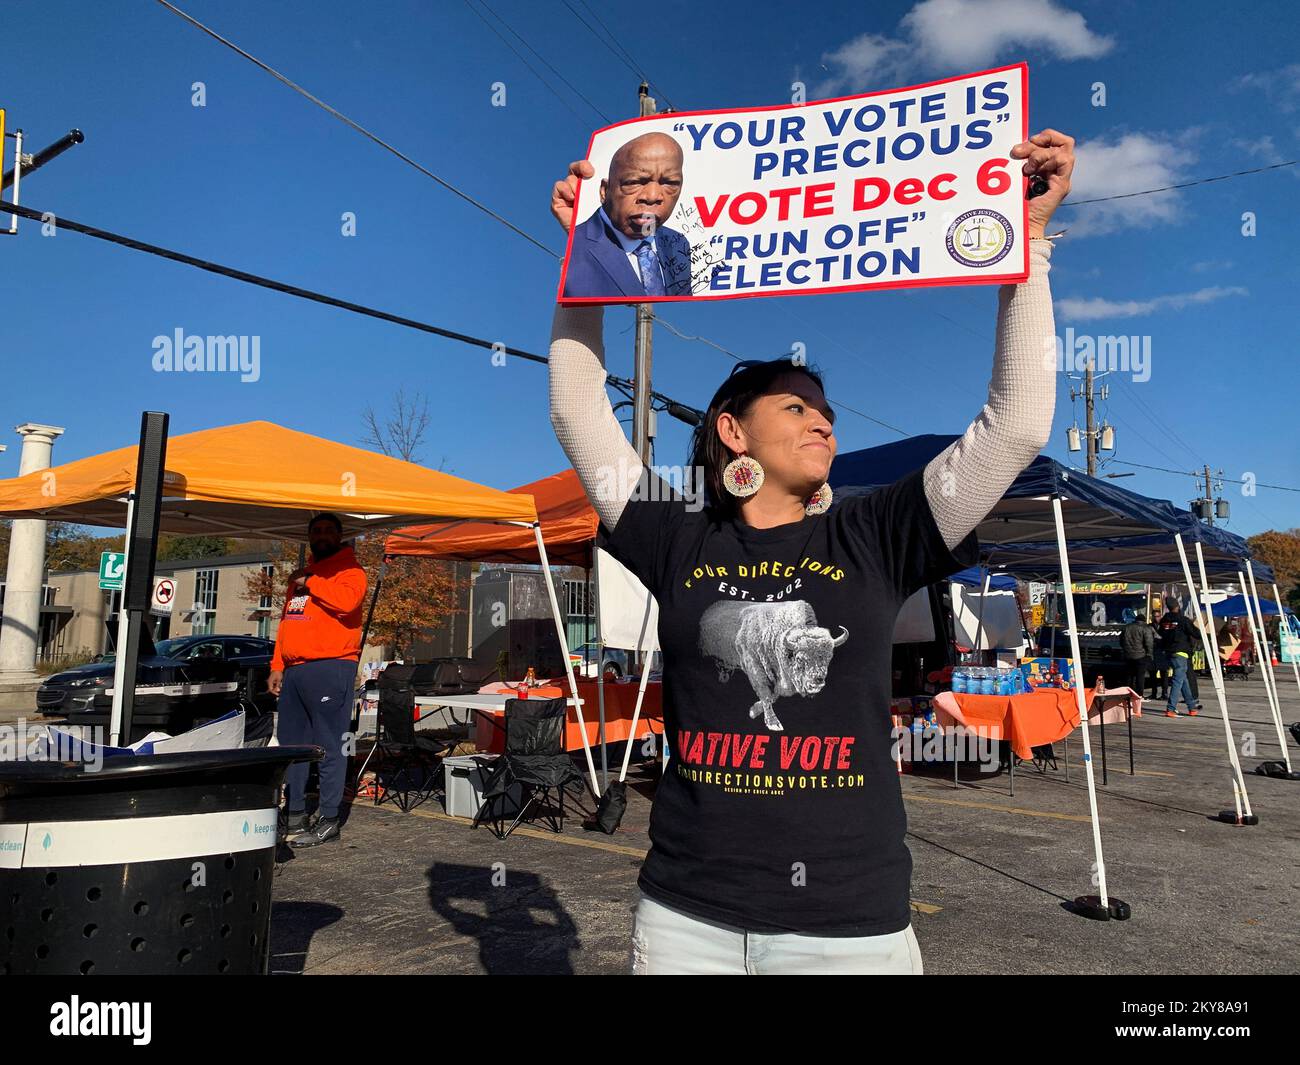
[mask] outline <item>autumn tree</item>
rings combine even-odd
[[[82,527],[62,522],[49,522],[47,526],[46,547],[46,569],[50,572],[63,572],[99,569],[101,552],[120,552],[124,550],[125,534],[121,533],[104,536],[93,536]]]
[[[1295,604],[1300,596],[1300,528],[1286,531],[1270,530],[1248,538],[1247,542],[1254,558],[1270,566],[1275,573],[1280,594],[1290,603]]]
[[[427,398],[420,391],[409,397],[400,388],[394,395],[388,412],[382,416],[368,406],[362,415],[363,427],[362,443],[388,456],[415,463],[422,463],[422,450],[431,420]],[[445,471],[445,455],[436,469]]]
[[[174,561],[218,557],[231,554],[233,541],[228,537],[205,535],[185,535],[163,534],[158,538],[157,561]]]

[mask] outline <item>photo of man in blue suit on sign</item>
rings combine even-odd
[[[620,147],[611,158],[608,176],[600,182],[601,207],[575,229],[564,289],[565,297],[632,298],[691,295],[690,245],[683,234],[664,225],[674,212],[683,187],[683,151],[676,141],[666,134],[657,132],[640,135]]]

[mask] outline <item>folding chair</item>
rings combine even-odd
[[[372,755],[375,760],[376,783],[374,805],[380,805],[390,793],[399,809],[406,812],[428,799],[435,791],[442,764],[441,757],[454,748],[456,739],[415,728],[415,692],[410,680],[416,666],[395,664],[387,667],[380,676],[376,743]],[[419,773],[418,783],[413,783],[412,774]]]
[[[574,783],[585,790],[585,780],[564,749],[566,702],[564,697],[508,699],[505,705],[505,750],[493,765],[483,785],[482,803],[472,826],[487,823],[499,840],[507,837],[536,806],[540,820],[557,833],[563,830],[565,788]],[[507,829],[505,824],[508,793],[515,783],[521,788],[519,810]]]

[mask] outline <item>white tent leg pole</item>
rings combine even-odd
[[[1264,667],[1266,675],[1266,684],[1270,691],[1271,705],[1279,742],[1281,746],[1284,763],[1288,773],[1292,772],[1288,746],[1286,741],[1275,677],[1272,669],[1271,652],[1264,626],[1264,621],[1253,572],[1253,563],[1247,558],[1246,569],[1250,585],[1250,597],[1257,615],[1260,635],[1264,652]],[[1283,607],[1278,603],[1279,612]]]
[[[642,671],[633,717],[630,726],[620,773],[618,778],[620,782],[624,781],[629,767],[631,749],[636,741],[636,729],[648,680],[650,669],[648,660]]]
[[[125,651],[127,628],[127,613],[125,607],[125,580],[126,566],[129,561],[130,541],[129,533],[132,525],[135,495],[134,489],[127,496],[126,528],[128,533],[124,538],[123,559],[123,586],[119,593],[119,605],[114,667],[114,683],[110,722],[109,744],[117,746],[121,740],[122,718],[123,708],[122,704],[125,675]],[[130,740],[128,736],[123,745],[129,745]]]
[[[576,681],[567,643],[567,639],[544,545],[540,522],[533,525],[540,560],[560,643],[561,653],[570,688],[572,692],[583,744],[583,748],[591,779],[593,794],[599,796],[600,790],[590,745],[586,732],[584,716],[582,710],[582,700]]]
[[[1253,817],[1238,757],[1230,719],[1222,673],[1212,663],[1211,673],[1224,725],[1225,736],[1230,766],[1233,772],[1234,803],[1237,820],[1241,823],[1243,815]],[[1185,547],[1180,534],[1175,534],[1174,539],[1190,594],[1197,624],[1207,658],[1212,654],[1217,662],[1217,651],[1210,637],[1210,623],[1202,618],[1200,607],[1201,600],[1194,582]],[[1203,555],[1198,554],[1198,561],[1202,562],[1201,570],[1204,575]]]
[[[1257,631],[1256,646],[1263,651],[1261,670],[1269,697],[1270,709],[1288,772],[1290,771],[1289,754],[1285,740],[1285,736],[1275,678],[1271,664],[1271,647],[1267,638],[1261,606],[1255,587],[1252,563],[1247,559],[1247,578],[1250,588],[1248,592],[1243,584],[1248,611],[1253,611],[1252,619]]]
[[[600,596],[599,569],[599,562],[595,555],[595,551],[600,550],[593,547],[593,573],[595,577],[596,643],[597,694],[599,729],[599,736],[601,747],[601,779],[603,788],[608,788],[608,762],[604,681],[603,658],[604,645],[601,624],[599,601]]]
[[[983,573],[983,577],[977,616],[977,626],[975,636],[975,650],[978,654],[981,650],[981,644],[983,637],[983,621],[986,599],[990,591],[991,573],[986,563],[981,566]]]
[[[1062,586],[1065,591],[1067,622],[1074,672],[1074,689],[1081,723],[1084,767],[1086,775],[1095,858],[1101,908],[1109,913],[1110,902],[1108,894],[1105,865],[1101,838],[1089,734],[1088,713],[1084,695],[1082,659],[1075,615],[1062,509],[1060,497],[1053,494],[1051,502],[1056,530]]]
[[[654,652],[658,643],[657,622],[657,612],[655,618],[655,626],[653,631],[649,624],[651,614],[656,612],[651,610],[652,599],[648,598],[641,631],[642,636],[646,637],[647,651],[640,678],[637,698],[626,744],[619,780],[624,782],[629,766],[631,749],[636,739],[636,727],[642,705]],[[641,650],[639,645],[635,650],[639,654]]]
[[[598,616],[595,626],[595,712],[599,723],[597,729],[601,743],[601,789],[610,787],[610,747],[604,731],[604,638],[601,634],[601,620]],[[596,610],[601,609],[601,567],[598,559],[594,559]]]
[[[1280,626],[1285,625],[1290,632],[1290,626],[1286,622],[1285,607],[1280,596],[1276,583],[1274,582],[1272,586],[1275,599],[1279,606],[1279,610],[1284,612],[1280,614]],[[1300,692],[1300,667],[1297,663],[1294,655],[1291,662],[1298,690]],[[1279,632],[1279,657],[1281,657],[1281,637]]]
[[[1195,546],[1199,571],[1201,596],[1204,601],[1203,645],[1209,660],[1212,680],[1216,686],[1216,694],[1221,691],[1220,704],[1225,723],[1225,735],[1230,754],[1230,761],[1236,754],[1231,728],[1228,722],[1227,702],[1222,663],[1217,653],[1217,641],[1210,638],[1213,633],[1212,608],[1208,600],[1209,586],[1201,542],[1196,540]],[[1235,818],[1238,824],[1243,823],[1243,805],[1244,783],[1238,759],[1232,779]],[[1199,627],[1202,623],[1202,616],[1198,611],[1197,621]],[[1248,797],[1245,802],[1245,809],[1249,811]]]

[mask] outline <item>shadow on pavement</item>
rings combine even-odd
[[[274,974],[288,974],[301,975],[312,939],[316,932],[339,921],[345,912],[337,906],[325,903],[295,901],[273,902],[271,922],[269,973]]]
[[[482,968],[489,974],[572,975],[574,953],[581,949],[577,927],[554,890],[537,874],[500,862],[490,867],[437,863],[427,871],[430,908],[446,920],[457,933],[476,939]]]

